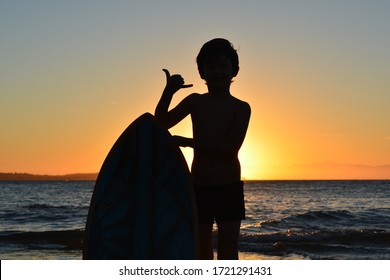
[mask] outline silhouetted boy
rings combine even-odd
[[[168,111],[173,95],[180,89],[189,87],[193,85],[185,85],[183,78],[179,75],[172,75],[165,69],[167,83],[160,100],[156,108],[155,115],[159,122],[167,128],[171,128],[187,116],[191,115],[193,130],[193,139],[175,136],[176,142],[181,146],[188,146],[194,148],[194,156],[191,171],[195,189],[199,220],[199,259],[213,259],[212,228],[215,219],[218,229],[218,259],[238,259],[238,242],[241,220],[245,219],[245,211],[243,189],[238,153],[246,134],[251,112],[250,105],[232,96],[230,90],[232,78],[236,76],[239,70],[239,65],[237,52],[229,41],[217,38],[210,41],[203,45],[197,57],[198,68],[201,78],[205,80],[209,91],[203,94],[194,93],[186,97],[172,110]]]

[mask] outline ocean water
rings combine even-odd
[[[245,183],[245,187],[247,219],[242,224],[239,249],[242,254],[251,258],[288,259],[390,259],[390,181],[258,181]],[[0,185],[0,259],[81,259],[84,228],[94,185],[94,181],[2,181]]]

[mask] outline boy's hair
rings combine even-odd
[[[203,66],[206,61],[219,58],[222,54],[226,56],[231,61],[233,70],[233,77],[237,76],[239,69],[239,61],[237,53],[232,44],[228,40],[220,38],[216,38],[204,44],[201,49],[196,59],[197,64],[199,73],[202,79],[204,79]]]

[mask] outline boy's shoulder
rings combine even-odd
[[[206,104],[212,104],[216,101],[211,101],[210,103],[209,94],[207,93],[192,93],[186,97],[187,101],[191,104],[197,104],[201,106],[205,105]],[[229,102],[231,107],[241,110],[250,112],[251,109],[249,104],[247,102],[243,101],[232,95],[230,95],[229,98]]]
[[[187,98],[197,100],[207,100],[209,97],[209,93],[193,93],[189,95],[188,94]],[[250,105],[248,103],[244,101],[239,99],[236,97],[232,95],[230,95],[229,98],[231,102],[236,104],[248,106]]]
[[[236,107],[236,108],[240,108],[238,109],[245,111],[249,111],[250,114],[251,109],[249,103],[248,103],[245,101],[238,99],[237,97],[231,96]]]
[[[248,106],[250,105],[246,102],[240,99],[239,99],[236,97],[232,95],[231,96],[231,97],[235,103],[242,105],[248,105]]]

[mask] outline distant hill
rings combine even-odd
[[[71,181],[86,180],[84,181],[91,180],[96,180],[97,176],[97,173],[82,173],[62,175],[42,175],[23,173],[0,173],[0,181],[64,181],[68,180]]]

